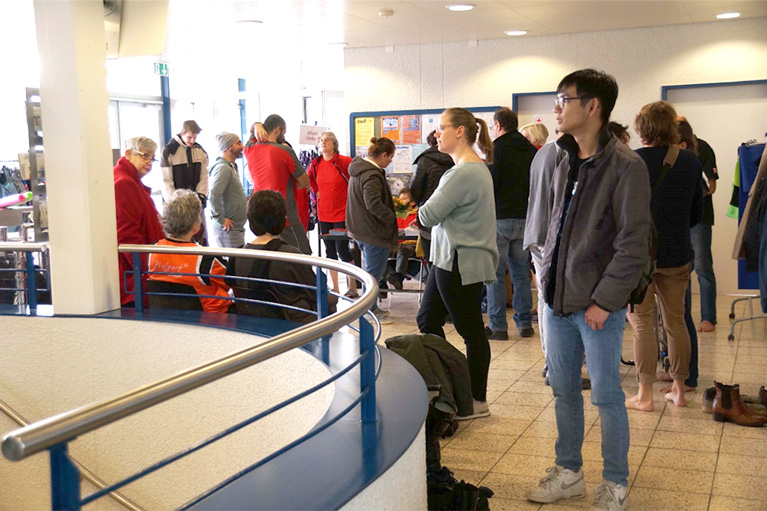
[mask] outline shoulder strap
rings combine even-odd
[[[654,192],[656,188],[660,186],[665,179],[668,173],[675,164],[678,157],[680,151],[677,146],[671,145],[668,149],[663,161],[663,164],[660,176],[653,186],[651,192]]]
[[[349,183],[349,179],[345,176],[339,167],[336,163],[335,158],[331,160],[330,160],[332,164],[336,169],[341,176],[347,184]]]

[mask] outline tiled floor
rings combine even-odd
[[[734,342],[728,342],[730,297],[720,296],[718,300],[718,326],[714,333],[699,334],[700,354],[699,391],[687,394],[689,407],[680,409],[670,404],[657,392],[654,412],[629,411],[631,438],[629,455],[630,477],[629,507],[632,511],[689,510],[731,511],[738,510],[767,510],[767,428],[748,428],[718,423],[700,409],[702,389],[713,384],[713,380],[740,383],[743,394],[756,394],[760,385],[767,385],[767,320],[758,320],[737,325]],[[545,469],[553,464],[556,433],[551,389],[543,384],[541,370],[544,363],[536,324],[536,337],[523,339],[513,335],[509,341],[491,341],[492,356],[488,388],[491,417],[461,423],[458,434],[442,442],[442,463],[454,471],[457,478],[489,487],[496,495],[489,501],[493,510],[581,509],[590,506],[593,488],[601,481],[600,421],[597,410],[590,402],[590,392],[584,392],[586,430],[583,453],[588,494],[585,499],[570,499],[546,506],[526,501],[527,490],[545,475]],[[416,295],[395,294],[380,305],[390,310],[389,322],[382,327],[382,339],[401,334],[417,333],[415,318],[418,307]],[[623,388],[628,396],[635,394],[637,386],[634,368],[622,366]],[[627,325],[624,336],[624,360],[633,359],[631,331]],[[448,340],[463,351],[462,340],[450,324],[445,326]],[[746,305],[740,303],[735,317],[743,317]],[[509,309],[510,334],[516,333]],[[693,311],[700,310],[694,295]]]

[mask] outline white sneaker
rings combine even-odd
[[[591,509],[593,511],[623,511],[626,509],[627,495],[627,487],[622,485],[605,480],[596,487],[594,493],[594,500]]]
[[[460,421],[468,420],[478,418],[486,417],[490,415],[489,407],[487,401],[481,401],[473,400],[473,414],[466,416],[460,416],[456,415],[455,420]]]
[[[574,472],[557,465],[547,468],[547,476],[540,480],[538,486],[530,491],[527,498],[531,501],[541,503],[552,503],[564,498],[583,498],[586,494],[584,476],[582,471]]]

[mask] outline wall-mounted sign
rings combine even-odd
[[[169,76],[169,68],[167,63],[155,62],[154,65],[154,74],[161,76]]]
[[[327,131],[327,127],[308,125],[300,125],[299,144],[318,146],[319,145],[320,137],[323,132]]]

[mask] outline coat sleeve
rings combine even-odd
[[[318,187],[316,177],[317,167],[316,163],[317,161],[315,158],[310,164],[306,174],[309,176],[311,190],[316,194],[318,193]]]
[[[417,205],[421,205],[421,198],[424,190],[426,177],[428,173],[427,166],[429,163],[429,158],[419,158],[415,175],[411,184],[411,198]]]
[[[174,186],[171,157],[172,155],[168,146],[165,146],[163,150],[160,162],[163,182],[162,183],[161,190],[163,198],[166,202],[169,201],[171,196],[175,190],[175,184]]]
[[[460,175],[455,174],[446,179],[444,176],[439,186],[425,204],[419,208],[418,214],[419,224],[425,227],[433,227],[445,220],[456,208],[466,203],[468,199],[465,187],[461,185]]]
[[[363,199],[367,210],[383,224],[388,225],[396,223],[396,215],[394,211],[385,204],[381,198],[384,192],[381,180],[375,177],[369,177],[362,183],[363,195]]]
[[[636,287],[644,264],[649,256],[649,233],[651,220],[650,205],[651,194],[648,171],[643,160],[638,159],[629,163],[628,167],[618,178],[618,182],[612,197],[613,211],[616,234],[613,244],[615,251],[591,297],[593,301],[601,307],[613,312],[621,310],[627,303],[632,290]]]
[[[204,197],[208,197],[208,175],[207,171],[209,163],[208,154],[201,148],[200,148],[203,153],[203,158],[201,164],[200,180],[196,188],[196,192]]]
[[[209,194],[208,198],[209,202],[211,218],[223,225],[226,218],[225,211],[224,199],[223,195],[229,183],[231,174],[224,165],[215,165],[211,171],[209,185]]]

